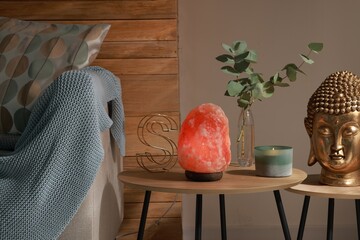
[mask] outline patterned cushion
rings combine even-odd
[[[43,22],[27,21],[3,17],[0,17],[0,133],[11,133],[20,134],[24,129],[30,115],[32,107],[35,101],[45,88],[63,72],[67,70],[79,69],[89,65],[96,57],[99,51],[101,45],[110,27],[110,24],[80,25],[82,24],[52,24]]]

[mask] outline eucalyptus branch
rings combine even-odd
[[[301,68],[305,62],[304,60],[297,66],[300,70]],[[310,57],[310,56],[313,51],[310,49],[307,55],[306,56],[306,57]],[[286,74],[285,77],[281,78],[284,80],[288,78],[288,77]]]
[[[323,47],[323,43],[312,43],[308,44],[309,51],[307,55],[299,54],[303,61],[298,66],[292,63],[286,64],[284,68],[280,71],[285,71],[285,76],[281,78],[279,72],[270,77],[268,81],[264,81],[261,74],[254,71],[251,65],[257,62],[257,55],[255,51],[247,49],[247,45],[245,41],[234,41],[231,45],[221,44],[227,53],[216,57],[217,61],[227,64],[220,69],[225,73],[236,77],[234,78],[236,79],[228,81],[227,88],[225,94],[227,96],[237,97],[238,105],[243,108],[247,108],[249,106],[256,100],[261,100],[272,96],[276,87],[286,87],[290,85],[282,81],[288,78],[290,82],[294,82],[297,78],[297,73],[299,72],[305,74],[301,69],[304,63],[313,64],[313,60],[309,58],[312,52],[317,53],[321,51]],[[246,75],[243,77],[240,75]]]
[[[309,57],[310,57],[310,56],[313,51],[310,49],[307,55],[305,56]],[[297,67],[301,68],[301,67],[305,62],[303,59],[302,63]]]

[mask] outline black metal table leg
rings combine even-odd
[[[202,194],[196,194],[196,208],[195,225],[195,240],[201,240],[202,221]]]
[[[137,239],[137,240],[141,240],[143,239],[145,227],[147,215],[150,199],[151,195],[151,191],[146,191],[145,194],[143,206],[141,217],[138,234]]]
[[[356,210],[357,226],[358,235],[358,239],[360,239],[360,199],[355,199]]]
[[[305,195],[304,200],[302,211],[300,222],[297,238],[297,240],[301,240],[303,239],[303,235],[306,221],[308,209],[309,206],[310,196]]]
[[[291,237],[289,229],[286,218],[282,202],[281,197],[279,190],[275,190],[274,193],[275,198],[279,215],[280,217],[282,227],[285,239],[286,240],[291,240]]]
[[[222,240],[226,240],[227,238],[226,221],[225,198],[224,194],[219,194],[220,211],[221,229],[221,238]]]
[[[332,240],[333,238],[333,232],[334,214],[334,198],[329,198],[328,207],[328,212],[327,229],[327,240]]]

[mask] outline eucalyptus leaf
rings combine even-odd
[[[251,62],[253,63],[257,62],[257,55],[255,51],[251,50],[247,51],[249,52],[248,57],[247,55],[246,60]]]
[[[250,75],[254,73],[254,72],[253,68],[248,67],[245,71],[246,74]]]
[[[298,72],[300,72],[304,74],[305,74],[301,69],[297,67],[298,66],[292,63],[288,64],[281,70],[289,69],[287,68],[292,68],[294,70]]]
[[[243,72],[247,69],[250,64],[250,63],[246,61],[243,61],[239,62],[235,62],[234,67],[238,73],[242,73]]]
[[[243,86],[245,87],[243,91],[244,95],[245,93],[251,95],[251,93],[250,93],[253,89],[255,85],[256,84],[252,84],[251,80],[249,78],[249,82]]]
[[[253,73],[256,74],[260,82],[264,82],[264,80],[262,76],[262,73]]]
[[[252,84],[262,83],[263,81],[263,80],[260,74],[254,73],[255,74],[251,74],[249,78],[250,78]]]
[[[281,87],[286,87],[291,86],[287,83],[284,83],[278,82],[274,84],[274,86]]]
[[[263,83],[265,89],[270,89],[270,88],[274,89],[274,84],[272,82],[268,81]]]
[[[262,87],[261,83],[257,83],[259,84],[256,84],[252,90],[252,95],[254,98],[255,99],[260,99],[258,100],[265,98],[262,95]]]
[[[267,93],[272,95],[273,94],[275,90],[274,85],[272,82],[268,81],[268,82],[263,83],[264,89],[266,92]]]
[[[313,64],[314,62],[314,61],[305,55],[304,54],[300,54],[300,55],[304,62],[308,63],[309,64]]]
[[[226,90],[224,94],[226,96],[230,96],[227,90]]]
[[[286,70],[286,74],[290,81],[292,81],[292,82],[296,80],[297,76],[297,72],[296,69],[295,69],[291,66],[289,66],[285,68]]]
[[[234,53],[234,52],[231,46],[228,45],[224,43],[222,43],[222,47],[228,52],[232,54]]]
[[[241,41],[235,41],[234,43],[233,41],[232,48],[234,51],[235,52],[238,50],[241,43]]]
[[[246,86],[251,84],[251,80],[248,78],[242,78],[237,80],[240,82],[244,87],[245,85],[245,89],[246,91]]]
[[[232,55],[226,54],[222,54],[224,55],[221,55],[217,57],[216,56],[216,60],[217,60],[224,63],[234,63],[234,57]]]
[[[249,55],[249,51],[247,51],[241,54],[237,55],[234,56],[236,57],[232,58],[235,60],[235,63],[238,63],[245,60],[248,56]]]
[[[245,87],[238,82],[233,80],[231,80],[230,82],[229,80],[227,87],[227,91],[230,97],[231,96],[237,96],[241,93],[244,88]]]
[[[260,83],[256,83],[258,84],[255,84],[253,89],[252,92],[252,96],[256,99],[262,99],[264,98],[263,93],[264,92],[263,89],[263,85]]]
[[[281,83],[283,80],[283,78],[279,76],[277,78],[275,82],[274,77],[275,76],[271,77],[269,82],[271,82],[273,84]]]
[[[266,94],[266,98],[270,98],[274,93],[275,89],[273,85],[272,87],[270,87],[266,89],[265,90]]]
[[[234,54],[238,55],[239,54],[244,53],[247,48],[247,43],[244,41],[234,41],[232,44],[234,50]],[[236,50],[235,48],[236,45]]]
[[[252,96],[256,99],[262,100],[260,99],[262,99],[271,97],[274,91],[274,90],[273,86],[268,86],[266,89],[264,83],[257,83],[254,88],[252,92]]]
[[[250,101],[252,97],[251,93],[248,92],[244,92],[241,96],[242,99],[245,99],[250,102]]]
[[[320,52],[323,48],[323,43],[318,43],[312,42],[314,43],[310,43],[308,46],[309,49],[316,53]]]
[[[271,82],[275,84],[278,80],[279,78],[279,73],[278,72],[271,78]]]
[[[247,108],[251,103],[250,99],[251,101],[251,94],[248,92],[244,92],[238,99],[237,101],[239,106],[243,108]]]
[[[229,66],[223,66],[221,69],[224,73],[229,74],[234,76],[238,76],[239,74],[240,73],[236,71],[233,67]]]

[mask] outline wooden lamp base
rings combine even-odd
[[[221,179],[223,175],[223,172],[207,173],[202,173],[194,172],[186,170],[185,169],[185,174],[188,179],[193,181],[202,182],[217,181]]]

